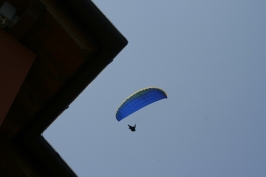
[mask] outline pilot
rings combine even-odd
[[[133,132],[136,131],[136,123],[134,126],[128,125],[130,130]]]

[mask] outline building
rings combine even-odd
[[[0,177],[18,176],[22,177],[31,176],[45,176],[54,177],[63,176],[76,176],[69,166],[65,163],[49,144],[41,135],[41,134],[75,99],[97,76],[115,57],[127,44],[127,40],[123,36],[108,20],[97,8],[90,0],[0,0],[0,84]]]

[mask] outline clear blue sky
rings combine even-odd
[[[266,171],[266,60],[266,0],[170,0],[166,1],[158,0],[115,0],[111,1],[101,0],[94,0],[95,4],[128,40],[129,44],[113,61],[87,88],[53,124],[44,132],[44,136],[74,171],[80,177],[98,176],[145,177],[149,176],[156,177],[168,176],[185,177],[266,177]],[[124,99],[134,92],[147,86],[156,86],[165,90],[168,95],[168,99],[157,102],[133,114],[120,122],[116,121],[115,114],[118,107]],[[127,127],[127,123],[132,124],[137,123],[137,131],[133,133]]]

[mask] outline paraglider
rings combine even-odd
[[[128,125],[130,130],[133,132],[136,131],[136,123],[134,126]]]
[[[160,100],[167,98],[167,95],[162,89],[154,87],[147,87],[149,88],[145,88],[136,92],[127,98],[121,105],[118,109],[116,113],[116,119],[119,121],[123,120],[125,118],[131,114],[135,112],[148,105]],[[129,129],[133,131],[135,131],[136,124],[135,126],[130,126],[129,124]]]

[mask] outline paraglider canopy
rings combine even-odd
[[[119,122],[120,121],[125,118],[129,115],[150,104],[165,98],[167,98],[167,95],[162,89],[154,87],[147,87],[149,88],[145,88],[136,92],[127,98],[121,105],[118,109],[116,113],[116,118]]]

